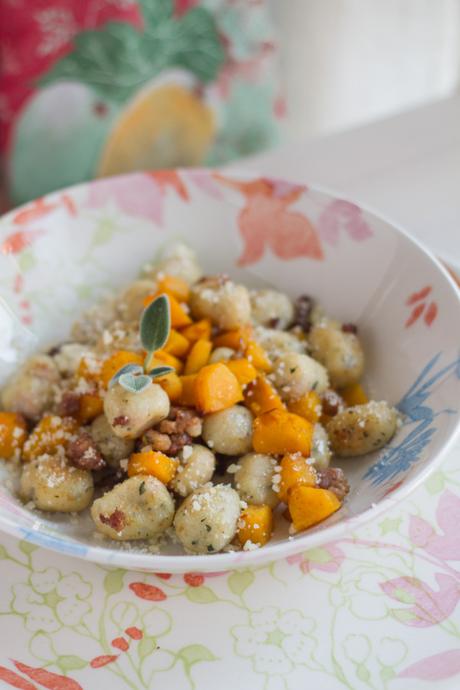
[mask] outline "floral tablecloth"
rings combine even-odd
[[[110,569],[52,553],[3,535],[0,539],[0,687],[28,690],[91,690],[96,687],[113,690],[152,688],[242,690],[297,690],[308,687],[335,690],[340,688],[386,690],[443,689],[460,687],[460,619],[457,606],[460,599],[460,443],[442,465],[414,495],[382,517],[344,539],[262,568],[221,574],[149,575]]]

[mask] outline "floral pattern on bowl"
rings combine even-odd
[[[196,249],[207,272],[225,271],[251,285],[275,285],[293,296],[307,292],[320,299],[329,313],[358,324],[368,358],[366,384],[372,395],[396,403],[404,416],[402,427],[388,448],[379,453],[344,462],[353,489],[343,509],[323,524],[288,541],[285,526],[279,525],[271,544],[260,550],[203,557],[180,555],[172,548],[160,556],[95,540],[90,521],[84,517],[76,524],[26,511],[4,486],[0,491],[0,527],[41,546],[93,560],[131,568],[171,572],[215,571],[270,561],[333,541],[366,519],[385,510],[408,493],[427,476],[453,438],[458,427],[460,302],[455,286],[442,267],[414,241],[383,220],[349,202],[314,189],[284,181],[228,172],[178,170],[139,173],[92,182],[47,196],[4,216],[0,222],[0,322],[5,325],[0,343],[0,382],[14,369],[14,360],[65,335],[76,314],[113,288],[135,277],[141,265],[169,241],[182,239]],[[408,310],[421,304],[426,314],[407,328]],[[436,314],[426,303],[427,296],[436,298]],[[430,287],[429,293],[419,287],[421,281]]]

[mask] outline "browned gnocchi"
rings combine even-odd
[[[277,289],[247,287],[223,275],[204,275],[193,250],[180,243],[164,249],[159,258],[143,268],[140,277],[85,313],[72,329],[72,339],[27,360],[5,385],[0,395],[0,458],[20,468],[19,497],[29,505],[46,512],[75,513],[88,509],[99,537],[118,541],[179,542],[187,553],[210,555],[225,550],[260,548],[270,540],[274,524],[283,519],[292,520],[291,530],[308,529],[341,508],[349,490],[346,472],[334,466],[334,458],[359,456],[379,450],[389,442],[398,428],[398,413],[388,402],[369,400],[362,384],[366,361],[357,325],[334,320],[307,294],[294,299]]]

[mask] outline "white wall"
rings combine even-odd
[[[415,106],[449,94],[458,84],[460,61],[460,0],[270,0],[282,47],[282,68],[288,105],[288,137],[296,138],[336,131]]]

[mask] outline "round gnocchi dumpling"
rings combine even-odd
[[[230,360],[235,354],[235,350],[231,348],[225,347],[219,347],[212,351],[209,361],[209,364]]]
[[[171,245],[163,251],[159,260],[152,265],[146,266],[143,271],[143,277],[154,280],[164,275],[168,275],[180,278],[191,285],[200,279],[202,275],[202,271],[197,260],[196,253],[183,243],[178,242]]]
[[[244,286],[234,283],[224,276],[215,276],[202,280],[192,287],[190,298],[190,306],[192,314],[195,319],[209,318],[215,325],[224,330],[235,329],[250,322],[251,314],[251,308],[248,289]]]
[[[277,329],[285,329],[293,322],[294,316],[294,307],[292,302],[286,294],[275,290],[267,289],[261,289],[250,291],[251,310],[252,318],[254,322],[262,326],[268,326]]]
[[[69,377],[75,375],[77,371],[82,358],[85,356],[91,356],[91,352],[86,345],[79,343],[65,343],[60,347],[58,351],[53,357],[55,364],[56,364],[60,374],[64,377]]]
[[[109,389],[104,399],[104,412],[114,434],[120,438],[134,439],[140,437],[148,428],[157,424],[168,416],[170,408],[169,398],[165,391],[157,384],[152,383],[143,390],[135,393],[127,390],[118,383]]]
[[[312,441],[311,455],[315,468],[319,470],[324,470],[328,468],[332,456],[328,434],[325,429],[321,424],[317,423],[314,426]]]
[[[128,438],[121,438],[115,434],[105,415],[103,414],[94,419],[90,427],[89,432],[105,461],[114,468],[118,468],[121,460],[128,458],[134,450],[135,441]]]
[[[194,444],[190,446],[186,445],[179,453],[180,464],[178,468],[177,473],[171,484],[171,488],[179,495],[185,497],[201,486],[210,481],[214,473],[216,464],[216,459],[214,453],[204,446],[199,444]]]
[[[36,355],[27,360],[18,373],[7,384],[3,389],[1,396],[1,406],[6,410],[19,413],[30,420],[37,420],[43,412],[51,408],[54,398],[55,387],[60,381],[59,371],[52,357],[45,355]]]
[[[156,285],[154,281],[150,280],[137,280],[132,283],[122,292],[117,301],[117,312],[120,319],[127,322],[138,321],[144,309],[144,304],[145,298],[155,293]]]
[[[348,408],[336,415],[327,425],[327,431],[333,451],[340,456],[360,456],[378,450],[389,442],[396,430],[398,418],[396,410],[385,401],[372,401],[365,404]]]
[[[163,483],[151,475],[136,475],[122,482],[94,502],[91,508],[91,515],[97,529],[108,537],[119,541],[145,539],[150,539],[161,534],[172,524],[174,515],[174,501]]]
[[[249,453],[240,458],[237,464],[238,468],[234,475],[235,479],[235,486],[241,498],[249,504],[258,505],[266,504],[272,508],[278,504],[279,500],[277,495],[273,489],[273,478],[277,465],[276,459],[268,455],[253,453]]]
[[[364,354],[359,340],[355,334],[350,332],[343,332],[340,327],[330,323],[321,323],[312,328],[309,335],[310,354],[327,369],[332,387],[340,388],[360,381],[364,371]]]
[[[298,400],[307,393],[312,390],[321,393],[325,391],[329,385],[328,375],[326,369],[314,359],[305,354],[291,352],[280,356],[273,362],[273,379],[275,386],[283,399],[289,402]]]
[[[32,500],[37,508],[45,511],[69,513],[82,511],[91,503],[94,492],[93,480],[91,472],[77,468],[68,464],[64,457],[44,455],[39,458],[24,465],[20,482],[20,497],[26,501]]]
[[[240,455],[249,452],[252,448],[252,432],[253,416],[248,409],[240,405],[235,405],[224,410],[207,415],[204,419],[202,433],[203,438],[209,447],[215,452],[227,455]]]
[[[174,520],[174,525],[176,533],[185,550],[190,553],[202,554],[210,554],[220,551],[231,542],[236,532],[238,519],[240,515],[240,499],[238,493],[230,487],[225,485],[206,485],[192,493],[185,499],[177,511]]]
[[[284,354],[291,353],[305,353],[306,349],[306,341],[299,338],[293,333],[274,329],[269,329],[261,326],[254,329],[254,338],[266,351],[271,361]]]

